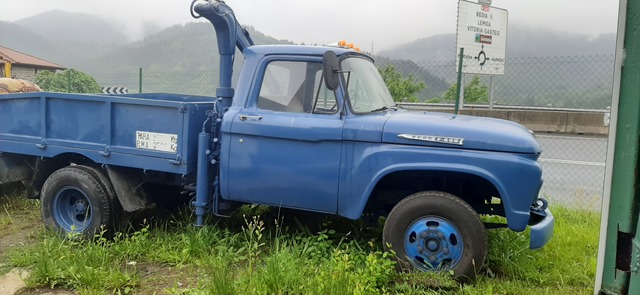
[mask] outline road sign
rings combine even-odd
[[[507,30],[508,22],[508,14],[507,10],[477,3],[460,0],[458,5],[457,48],[456,52],[460,53],[460,48],[464,48],[464,53],[462,73],[496,75],[503,75],[505,59]],[[458,68],[459,58],[456,58],[456,69]]]
[[[127,94],[128,92],[128,88],[124,87],[102,87],[102,93],[107,94]]]

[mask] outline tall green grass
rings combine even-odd
[[[461,286],[450,279],[447,274],[398,273],[390,253],[382,251],[379,228],[365,228],[359,223],[330,218],[301,222],[302,217],[265,213],[262,217],[247,215],[225,220],[208,220],[208,226],[200,228],[193,227],[188,213],[174,219],[143,223],[128,233],[106,239],[99,235],[93,241],[80,241],[60,238],[51,234],[44,235],[35,245],[15,249],[9,254],[11,265],[29,268],[32,274],[28,281],[29,286],[61,287],[75,290],[82,294],[147,294],[156,292],[174,294],[583,294],[590,293],[593,284],[598,237],[599,218],[598,214],[553,207],[556,218],[556,232],[551,243],[541,250],[528,250],[528,240],[524,234],[502,229],[490,231],[490,250],[486,265],[482,269],[476,284]]]
[[[24,193],[22,189],[7,187],[0,187],[0,237],[4,234],[17,231],[25,222],[25,217],[28,217],[30,221],[37,217],[40,211],[40,203],[36,200],[31,200],[24,197]]]
[[[40,211],[39,202],[33,200],[29,200],[24,197],[21,189],[9,186],[0,186],[0,275],[4,275],[11,270],[11,265],[7,263],[7,259],[5,253],[10,246],[25,243],[25,237],[30,237],[32,230],[33,224],[37,224]]]

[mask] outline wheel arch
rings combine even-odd
[[[369,184],[362,198],[358,208],[359,216],[382,209],[381,215],[390,212],[391,208],[405,197],[419,191],[434,190],[450,193],[459,197],[472,206],[477,213],[488,214],[505,215],[505,208],[509,208],[508,198],[505,198],[506,190],[503,184],[490,172],[475,166],[461,164],[441,163],[434,163],[426,165],[398,165],[390,166],[378,172]],[[486,204],[491,202],[491,196],[503,200],[499,206]],[[469,187],[463,187],[462,184],[473,184]],[[472,194],[466,193],[471,191]]]
[[[33,157],[33,172],[31,178],[26,185],[27,189],[27,197],[33,199],[37,199],[41,197],[40,194],[42,187],[47,178],[54,172],[73,163],[81,165],[93,166],[97,166],[98,164],[89,158],[81,154],[75,153],[64,153],[51,157]]]

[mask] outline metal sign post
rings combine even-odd
[[[461,99],[463,89],[462,84],[462,73],[461,68],[463,64],[464,48],[460,48],[459,52],[459,56],[457,80],[456,98],[455,103],[454,113],[456,116],[459,112],[460,101]]]

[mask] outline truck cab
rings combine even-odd
[[[542,151],[531,131],[516,123],[496,119],[427,112],[413,112],[401,109],[394,102],[371,57],[350,49],[318,46],[250,46],[243,51],[245,60],[233,101],[221,123],[220,180],[220,199],[245,203],[257,203],[340,215],[350,219],[386,217],[385,244],[405,258],[398,259],[405,267],[429,270],[446,265],[455,269],[458,277],[474,277],[473,260],[483,262],[487,243],[484,225],[477,215],[486,214],[506,216],[509,229],[522,232],[531,224],[531,248],[540,248],[549,241],[553,230],[553,217],[538,194],[542,184],[542,171],[537,161]]]

